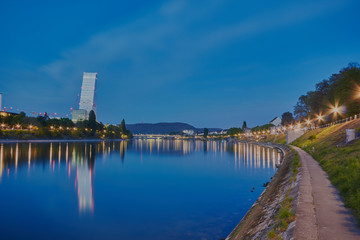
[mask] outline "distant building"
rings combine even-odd
[[[81,89],[81,93],[79,105],[79,110],[86,110],[88,115],[92,109],[95,113],[96,116],[96,93],[97,77],[97,73],[90,73],[84,72],[83,75],[83,80]]]
[[[225,130],[221,130],[220,134],[227,134],[228,129],[223,129]]]
[[[2,93],[0,93],[0,111],[2,111]]]
[[[86,110],[82,109],[78,109],[80,110],[73,110],[72,113],[72,121],[75,122],[86,120],[88,119],[88,115]]]
[[[194,130],[183,130],[183,133],[187,135],[194,135]]]
[[[280,126],[282,121],[281,118],[277,117],[274,118],[274,119],[270,121],[270,124],[273,124],[275,126]]]
[[[86,120],[88,119],[88,115],[92,109],[94,111],[96,116],[97,109],[96,104],[96,97],[97,73],[90,73],[84,72],[83,75],[83,79],[81,89],[81,93],[80,97],[79,108],[78,110],[74,109],[72,111],[72,119],[74,122]]]

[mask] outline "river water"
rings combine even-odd
[[[129,141],[97,142],[8,143],[0,144],[0,239],[218,239],[225,238],[242,218],[264,189],[263,184],[269,181],[276,171],[275,164],[279,162],[281,157],[278,150],[244,143],[231,144],[217,141],[204,142],[200,141],[151,139],[144,140],[137,139]]]

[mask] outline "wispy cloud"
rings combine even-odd
[[[42,71],[46,72],[50,77],[59,81],[72,80],[84,71],[94,71],[107,70],[111,65],[114,72],[122,72],[121,76],[134,81],[144,82],[149,79],[156,79],[158,84],[169,81],[175,81],[187,77],[198,66],[196,59],[203,54],[233,41],[239,42],[243,39],[250,38],[275,29],[292,25],[332,11],[338,7],[339,2],[329,1],[306,4],[286,6],[253,16],[239,22],[213,28],[193,29],[192,25],[207,21],[204,19],[199,20],[199,7],[205,8],[209,18],[217,14],[218,1],[207,1],[206,6],[197,6],[191,1],[180,1],[176,0],[161,6],[158,11],[128,24],[123,25],[95,35],[82,45],[64,52],[61,59],[41,67]]]
[[[175,97],[179,100],[173,99],[171,104],[180,105],[175,102],[180,100],[187,96],[179,93],[179,86],[185,85],[189,88],[193,87],[192,80],[203,85],[203,89],[196,90],[203,97],[207,98],[207,103],[216,104],[216,99],[208,99],[207,92],[210,88],[223,93],[233,96],[238,94],[240,83],[235,87],[219,83],[219,79],[212,83],[207,79],[212,73],[207,64],[215,66],[222,61],[213,59],[216,54],[229,46],[240,49],[246,48],[248,40],[260,38],[268,32],[294,27],[305,22],[331,13],[340,7],[346,1],[324,1],[288,3],[273,9],[265,8],[261,10],[248,13],[243,9],[239,11],[232,21],[225,21],[218,24],[226,14],[224,10],[231,8],[232,0],[224,1],[208,0],[205,6],[196,1],[180,1],[176,0],[168,2],[154,11],[132,22],[126,23],[94,35],[82,44],[66,51],[61,54],[61,59],[42,66],[38,72],[47,75],[47,79],[56,81],[64,96],[74,95],[74,89],[79,89],[80,85],[82,72],[87,71],[99,72],[99,86],[102,90],[99,94],[106,92],[106,99],[121,103],[119,92],[126,88],[144,97],[131,100],[133,108],[144,103],[144,98],[169,99]],[[242,66],[237,66],[232,70],[225,66],[221,70],[232,71],[239,79],[243,74],[247,78],[255,68],[254,63],[247,63],[245,59]],[[158,115],[165,111],[158,107],[149,111],[157,111]],[[220,76],[221,81],[227,81],[225,76]],[[193,93],[192,98],[196,98],[197,94]],[[129,97],[131,93],[122,93]],[[185,87],[182,91],[189,91]],[[234,89],[229,94],[229,89]],[[142,109],[143,114],[147,109]],[[184,113],[189,110],[183,109]],[[208,75],[203,73],[209,71]],[[168,94],[163,92],[172,92]]]

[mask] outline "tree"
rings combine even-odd
[[[92,129],[92,135],[95,135],[96,131],[96,116],[94,111],[92,109],[89,114],[89,128]]]
[[[247,129],[247,125],[246,121],[244,121],[242,127],[242,129],[243,131]]]
[[[284,126],[286,126],[291,125],[295,123],[295,119],[293,118],[293,114],[289,112],[284,112],[282,115],[282,120],[281,124]]]
[[[240,128],[233,127],[229,129],[228,128],[227,134],[233,136],[237,134],[241,133],[244,131]]]
[[[13,120],[13,124],[23,124],[26,118],[26,114],[24,112],[20,112],[20,114],[19,114],[15,116],[14,116]]]
[[[309,96],[307,95],[304,95],[300,96],[296,105],[294,108],[294,113],[295,117],[297,120],[301,120],[308,117],[311,111],[311,108],[309,104]]]
[[[207,138],[209,132],[208,128],[204,128],[204,138]]]
[[[36,118],[40,125],[40,126],[44,127],[48,124],[47,123],[44,117],[43,116],[39,116]]]
[[[272,124],[264,124],[266,125],[257,126],[251,129],[253,132],[260,131],[266,131],[271,129],[271,127],[275,126]]]
[[[124,118],[121,122],[120,127],[121,132],[125,134],[127,132],[126,129],[125,121]]]
[[[339,118],[349,117],[360,112],[359,96],[360,86],[360,65],[356,63],[349,63],[349,65],[341,70],[337,73],[333,74],[327,79],[323,80],[316,84],[315,91],[310,91],[300,97],[294,109],[294,114],[297,120],[308,118],[310,119],[315,118],[319,115],[323,115],[325,120],[336,120]],[[337,114],[332,113],[332,109],[335,107],[340,107],[341,111]]]

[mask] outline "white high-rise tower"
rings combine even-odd
[[[92,109],[94,111],[96,116],[96,91],[97,77],[97,73],[90,73],[84,72],[83,75],[83,80],[81,89],[81,93],[79,105],[79,109],[86,110],[88,115]]]

